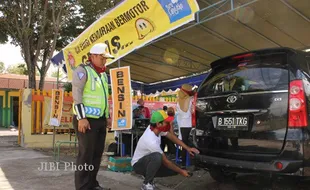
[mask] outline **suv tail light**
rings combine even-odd
[[[244,54],[232,57],[232,59],[237,60],[235,59],[240,59],[252,57],[255,55],[252,53],[247,53],[249,54]]]
[[[308,125],[307,112],[306,107],[306,103],[302,80],[295,80],[291,82],[290,81],[289,101],[289,117],[288,126],[291,128],[303,127],[307,127]]]
[[[253,60],[254,54],[252,53],[247,53],[249,54],[244,54],[232,57],[232,59],[238,62],[239,63],[244,63],[251,62]],[[243,65],[238,65],[241,66]]]

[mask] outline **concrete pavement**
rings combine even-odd
[[[44,190],[42,189],[50,190],[74,190],[74,165],[71,164],[72,159],[67,160],[67,166],[63,163],[58,163],[58,168],[51,155],[30,149],[22,148],[17,145],[17,135],[8,135],[9,131],[2,132],[2,134],[6,132],[6,135],[0,135],[0,190]],[[142,181],[142,179],[128,173],[121,173],[109,171],[101,169],[98,174],[98,181],[103,185],[114,190],[135,189],[140,189]],[[41,172],[42,163],[46,163],[48,167],[44,168],[45,170]],[[159,185],[160,189],[166,190],[170,189]],[[55,164],[55,168],[48,166]]]
[[[51,156],[47,156],[39,152],[17,147],[10,148],[6,147],[4,148],[0,147],[0,190],[41,190],[45,189],[50,190],[74,190],[74,166],[69,161],[67,165],[60,163],[57,168]],[[103,185],[114,190],[135,189],[139,189],[141,185],[142,180],[130,174],[118,173],[104,170],[100,170],[98,174],[98,181]],[[43,167],[44,171],[40,171],[44,162]],[[160,189],[167,189],[169,188],[160,187]],[[46,162],[48,167],[44,167]],[[53,164],[55,168],[49,166]]]

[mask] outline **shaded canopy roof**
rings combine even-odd
[[[211,62],[223,57],[242,52],[266,48],[277,47],[290,47],[296,49],[305,49],[310,46],[310,26],[309,22],[310,14],[310,5],[309,0],[274,0],[270,1],[264,0],[198,0],[200,11],[197,15],[196,22],[190,23],[165,36],[146,46],[135,51],[121,59],[121,66],[131,66],[131,79],[147,83],[151,83],[190,75],[194,73],[198,73],[209,70]],[[112,68],[118,67],[118,63],[113,63],[107,67]]]
[[[210,63],[221,58],[231,55],[248,51],[276,47],[288,47],[296,49],[302,49],[310,48],[310,40],[309,36],[310,32],[310,5],[309,0],[205,0],[196,0],[199,4],[200,10],[196,16],[196,21],[183,26],[137,50],[122,58],[120,62],[122,66],[130,66],[132,80],[145,83],[144,89],[149,93],[164,89],[176,89],[182,84],[189,82],[193,79],[196,86],[203,79],[202,75],[198,77],[185,78],[183,77],[204,72],[210,69]],[[152,85],[154,83],[166,80],[174,79],[179,77],[184,78],[176,81]],[[107,67],[112,68],[118,67],[117,61]],[[57,59],[58,54],[52,59]],[[140,87],[138,82],[136,88]]]
[[[154,93],[157,91],[163,91],[176,90],[176,89],[181,87],[184,83],[189,84],[193,86],[199,86],[202,81],[207,77],[209,73],[205,73],[201,74],[193,76],[175,80],[171,81],[165,82],[149,85],[143,85],[143,91],[145,94],[149,94]]]

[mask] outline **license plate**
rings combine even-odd
[[[231,130],[248,130],[249,118],[250,117],[244,116],[222,116],[217,118],[217,128],[219,129],[226,130],[224,129]]]

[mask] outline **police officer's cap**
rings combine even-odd
[[[108,46],[104,43],[98,43],[96,44],[91,48],[89,53],[92,54],[102,55],[107,58],[114,59],[114,55],[113,57],[108,51]]]

